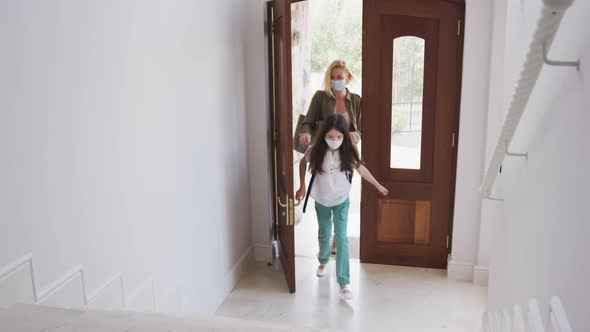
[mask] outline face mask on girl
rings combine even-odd
[[[327,144],[331,150],[336,150],[342,145],[343,141],[343,139],[337,140],[330,140],[326,138],[325,139],[325,140]]]
[[[345,88],[346,84],[346,81],[344,80],[331,80],[331,86],[333,90],[338,91],[339,91]]]

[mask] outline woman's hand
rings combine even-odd
[[[299,136],[299,143],[302,145],[309,145],[311,142],[311,135],[308,133],[301,133]]]
[[[306,193],[306,190],[304,186],[301,186],[297,191],[295,196],[296,200],[300,201],[301,200],[305,197]]]
[[[379,184],[376,186],[375,186],[379,193],[383,196],[387,196],[388,194],[388,189],[383,186]]]

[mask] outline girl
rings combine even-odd
[[[330,245],[329,241],[332,229],[332,215],[334,223],[336,248],[337,246],[336,263],[337,282],[340,286],[340,293],[343,299],[352,299],[352,292],[348,289],[349,279],[349,266],[347,228],[350,189],[353,169],[356,169],[360,176],[374,185],[381,195],[386,196],[389,192],[371,174],[367,168],[363,166],[357,151],[351,140],[347,122],[344,116],[337,114],[332,114],[326,118],[314,144],[307,150],[305,156],[300,163],[300,181],[301,185],[296,194],[296,198],[300,200],[304,198],[306,193],[305,184],[305,173],[308,161],[310,165],[310,170],[313,176],[310,194],[315,200],[315,206],[319,227],[318,239],[320,248],[318,256],[320,264],[316,273],[317,277],[322,277],[326,274],[325,269],[330,257]]]

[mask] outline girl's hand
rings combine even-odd
[[[304,186],[301,186],[297,191],[295,196],[298,201],[302,200],[305,196],[306,194],[306,190]]]
[[[376,188],[381,195],[383,196],[387,196],[389,191],[388,190],[388,189],[383,186],[379,184],[379,185],[376,186]]]
[[[302,145],[309,145],[311,141],[311,135],[308,133],[303,133],[299,135],[299,143]]]

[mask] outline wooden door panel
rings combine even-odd
[[[366,111],[363,116],[363,152],[367,166],[373,171],[380,182],[390,190],[388,197],[380,198],[364,183],[361,204],[361,260],[365,262],[443,268],[447,267],[448,241],[455,174],[456,152],[453,141],[457,136],[462,44],[460,29],[465,6],[460,1],[436,0],[364,0],[363,20],[363,107]],[[420,103],[418,130],[394,128],[393,115],[398,121],[406,110],[401,98],[404,77],[399,58],[395,68],[396,57],[407,56],[394,49],[410,40],[421,47],[413,49],[411,78],[418,74],[421,85],[412,84],[412,89],[419,91],[417,98],[412,91],[410,105]],[[393,147],[394,137],[412,137],[412,146],[406,149],[399,140]],[[397,161],[404,156],[410,156],[415,161],[406,165]],[[422,70],[416,75],[415,67]]]
[[[431,202],[426,200],[420,200],[416,201],[410,200],[380,199],[379,203],[377,240],[393,243],[428,245],[430,242],[430,230]]]
[[[400,182],[392,182],[395,186],[395,190],[386,197],[390,198],[403,199],[426,200],[430,200],[432,196],[432,190],[433,186],[432,184],[422,183]]]
[[[271,70],[271,114],[273,131],[272,145],[274,218],[273,226],[274,242],[288,286],[290,292],[295,292],[294,213],[293,186],[292,117],[291,62],[291,4],[289,0],[274,0],[269,5],[269,51]]]

